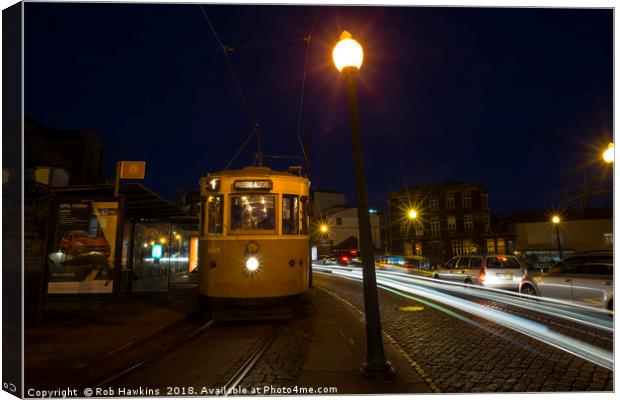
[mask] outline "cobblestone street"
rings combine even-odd
[[[548,345],[488,321],[441,306],[434,308],[423,301],[410,300],[380,289],[379,293],[383,328],[422,370],[424,375],[442,392],[451,393],[485,392],[594,391],[611,391],[613,387],[613,372]],[[315,286],[332,292],[352,303],[359,310],[363,310],[362,288],[360,283],[322,274],[315,274]],[[592,341],[612,343],[607,336]],[[563,324],[565,330],[576,330]]]

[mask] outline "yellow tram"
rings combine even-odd
[[[288,172],[275,171],[265,167],[248,167],[238,170],[228,170],[210,174],[200,179],[201,213],[199,255],[199,294],[208,304],[223,305],[243,305],[278,304],[304,297],[308,289],[309,255],[309,232],[308,207],[309,181],[304,177]]]

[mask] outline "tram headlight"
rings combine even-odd
[[[249,257],[246,261],[246,268],[250,271],[255,271],[257,268],[258,270],[259,264],[258,259],[255,257]]]

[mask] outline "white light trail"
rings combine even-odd
[[[377,272],[377,283],[380,285],[429,299],[449,306],[493,322],[548,344],[552,346],[613,371],[614,360],[611,352],[601,349],[590,344],[551,330],[546,325],[488,307],[416,284],[403,282]],[[314,267],[348,279],[359,281],[362,279],[361,269],[354,270],[340,267],[323,267],[318,265]],[[475,295],[468,292],[468,295]]]

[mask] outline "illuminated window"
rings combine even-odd
[[[447,229],[450,230],[455,230],[456,228],[456,220],[455,216],[448,216],[447,219]]]
[[[502,255],[505,254],[505,243],[504,239],[497,239],[497,250],[498,254]]]
[[[609,244],[613,245],[613,234],[611,233],[605,233],[604,236],[604,240],[605,244]]]
[[[495,243],[494,239],[487,239],[487,254],[495,254]]]
[[[465,215],[464,218],[464,226],[465,230],[470,231],[474,229],[473,215]]]
[[[271,231],[275,230],[275,196],[271,195],[257,196],[259,195],[250,195],[246,196],[231,196],[231,229],[241,231]]]
[[[219,234],[223,233],[223,196],[220,195],[216,196],[209,196],[207,204],[207,233],[212,234]]]
[[[467,192],[466,193],[462,193],[462,207],[467,208],[472,208],[471,193]]]
[[[454,194],[448,194],[445,196],[446,208],[449,209],[454,209],[455,207],[455,201]]]
[[[418,242],[418,243],[415,244],[415,251],[416,255],[422,255],[422,244]]]
[[[475,249],[472,244],[471,240],[463,240],[463,253],[466,254],[473,254],[475,253]]]
[[[431,219],[431,234],[434,235],[438,235],[440,232],[440,222],[439,218],[435,217]]]
[[[439,201],[437,197],[434,196],[430,198],[429,203],[431,209],[438,209],[439,207]]]
[[[463,245],[462,241],[458,240],[453,240],[452,243],[452,250],[453,256],[456,256],[462,254],[463,250]]]

